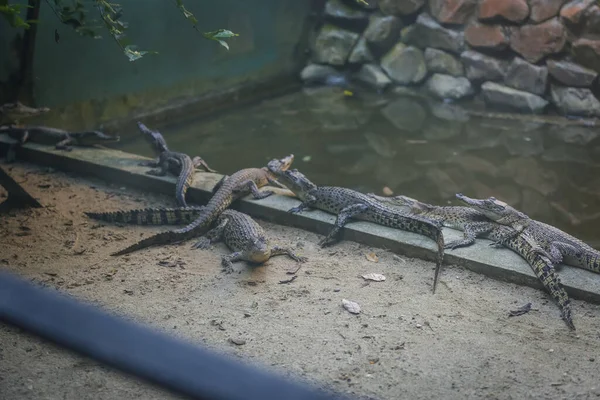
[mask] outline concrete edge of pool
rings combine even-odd
[[[96,149],[75,148],[70,153],[47,146],[28,143],[17,150],[17,159],[51,167],[60,170],[100,178],[108,182],[125,185],[142,190],[174,195],[175,177],[158,177],[145,174],[147,168],[136,164],[148,158],[117,150],[100,148]],[[500,280],[543,289],[525,260],[509,249],[490,248],[488,240],[478,239],[474,245],[466,248],[445,251],[444,264],[460,265],[475,272]],[[365,222],[352,222],[342,232],[341,238],[388,250],[400,255],[434,261],[437,247],[431,239],[412,233],[388,228]],[[275,195],[262,200],[255,201],[249,195],[231,206],[252,216],[283,225],[295,227],[324,235],[331,227],[336,217],[320,211],[308,211],[301,214],[290,214],[286,211],[297,204],[298,200],[286,195]],[[562,265],[557,269],[562,282],[570,297],[600,304],[600,276],[586,270]],[[212,188],[223,175],[198,172],[194,184],[189,190],[187,197],[191,203],[203,204],[209,199]],[[462,232],[444,228],[445,241],[449,241],[462,236]],[[0,136],[0,151],[4,154],[13,140]],[[430,275],[433,281],[433,270],[422,271]],[[443,270],[439,281],[443,282],[445,274]]]

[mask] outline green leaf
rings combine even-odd
[[[158,54],[157,52],[153,51],[149,51],[137,50],[138,47],[134,45],[128,45],[122,50],[124,50],[124,54],[128,57],[129,61],[132,62],[137,60],[143,57],[144,55],[149,54]]]
[[[228,50],[229,50],[229,47],[227,43],[223,40],[222,39],[230,38],[235,36],[239,36],[239,34],[236,34],[228,30],[223,29],[219,29],[217,30],[203,33],[203,36],[207,39],[213,40],[217,41],[217,42]]]
[[[369,6],[369,4],[364,0],[354,0],[358,3],[359,3]]]
[[[177,6],[181,11],[186,19],[190,21],[194,26],[197,25],[198,21],[196,17],[188,10],[185,7],[182,0],[175,0]]]

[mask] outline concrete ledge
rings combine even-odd
[[[29,143],[17,150],[18,159],[48,166],[61,170],[92,176],[114,183],[122,184],[144,190],[173,195],[173,202],[164,206],[174,206],[175,177],[157,177],[145,174],[148,168],[136,165],[147,158],[117,150],[76,148],[71,152],[56,150],[50,147]],[[524,259],[508,249],[497,249],[489,246],[490,240],[479,239],[472,247],[446,251],[445,264],[461,265],[473,271],[501,280],[538,288],[543,288]],[[423,236],[399,230],[392,229],[361,221],[350,223],[342,232],[343,239],[386,249],[399,254],[434,261],[436,247],[433,241]],[[288,214],[287,210],[298,204],[298,200],[286,195],[275,195],[262,200],[254,200],[249,196],[239,201],[232,207],[253,216],[283,225],[292,226],[324,235],[331,228],[335,216],[319,211],[307,211],[301,214]],[[560,266],[559,271],[560,278],[571,297],[600,304],[600,276],[589,271],[568,266]],[[223,175],[198,172],[194,183],[187,193],[190,203],[204,204],[209,198],[213,187]],[[446,242],[461,237],[462,232],[444,228],[444,235]],[[0,153],[4,154],[12,140],[0,136]],[[432,271],[423,271],[432,275]]]

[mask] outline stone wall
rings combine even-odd
[[[591,117],[600,116],[598,73],[600,69],[600,6],[595,0],[576,0],[569,2],[562,0],[367,0],[369,5],[353,0],[328,0],[322,11],[322,23],[317,28],[312,42],[311,63],[300,73],[304,82],[323,82],[335,84],[350,78],[381,90],[394,86],[415,86],[435,97],[445,100],[457,100],[475,96],[492,109],[530,113],[549,112],[553,109],[563,115]]]

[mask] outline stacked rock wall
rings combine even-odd
[[[554,108],[559,114],[589,117],[600,117],[598,73],[600,69],[600,4],[594,0],[576,0],[568,2],[563,0],[365,0],[368,4],[355,0],[327,0],[323,9],[321,23],[316,28],[311,53],[311,63],[302,71],[301,78],[306,81],[323,81],[334,84],[348,76],[380,90],[396,85],[417,86],[436,98],[455,100],[478,96],[492,109],[534,113],[542,113]]]

